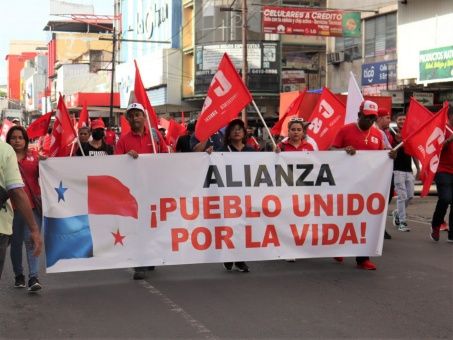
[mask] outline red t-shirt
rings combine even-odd
[[[151,143],[151,139],[149,134],[146,128],[142,136],[132,131],[121,137],[116,146],[115,153],[116,155],[125,154],[129,151],[132,150],[136,151],[139,154],[150,153],[154,153],[154,151]],[[154,142],[156,147],[156,151],[159,152],[159,148],[155,139]]]
[[[280,142],[278,145],[281,150],[285,152],[288,151],[314,151],[314,149],[312,145],[305,140],[302,140],[298,147],[296,147],[293,145],[287,140],[286,141]]]
[[[444,145],[441,152],[441,153],[438,167],[437,172],[441,172],[453,174],[453,142]],[[452,133],[447,129],[446,132],[445,137],[446,139],[450,137]]]
[[[41,193],[38,180],[39,176],[39,157],[37,152],[29,150],[26,156],[22,160],[18,161],[20,167],[23,180],[25,186],[24,188],[26,193],[33,209],[35,207],[34,202],[32,197],[40,196]]]
[[[373,125],[369,130],[365,131],[360,130],[356,123],[351,123],[342,127],[336,136],[332,145],[333,147],[338,148],[344,148],[348,146],[352,146],[357,150],[384,150],[384,143],[382,139],[382,134],[380,130]]]

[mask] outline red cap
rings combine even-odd
[[[378,116],[381,117],[389,116],[390,114],[388,109],[386,108],[385,108],[382,107],[378,109]]]
[[[102,119],[100,118],[97,119],[92,121],[91,124],[91,129],[93,130],[103,128],[101,129],[105,129],[105,125]]]
[[[374,102],[369,100],[365,100],[361,103],[360,107],[360,111],[365,115],[378,115],[378,105]]]

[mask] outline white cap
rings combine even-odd
[[[127,108],[126,113],[131,110],[134,109],[141,110],[139,111],[145,112],[144,106],[139,103],[131,103]]]
[[[360,110],[362,111],[364,115],[378,115],[378,105],[374,102],[369,100],[365,100],[361,103]]]

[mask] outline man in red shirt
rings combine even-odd
[[[438,195],[438,199],[432,220],[432,229],[430,235],[433,241],[438,242],[440,237],[440,227],[444,220],[444,217],[447,211],[449,205],[450,205],[448,237],[447,242],[453,243],[453,214],[452,210],[453,188],[453,135],[450,129],[453,129],[453,109],[450,105],[448,112],[448,125],[446,125],[451,128],[446,130],[446,139],[443,148],[441,152],[440,159],[435,179]]]
[[[344,150],[350,155],[355,155],[356,150],[384,150],[385,147],[381,131],[376,127],[374,125],[378,115],[378,105],[374,102],[365,99],[361,104],[358,115],[358,119],[357,123],[351,123],[342,127],[336,136],[331,148],[332,149],[340,149]],[[369,257],[356,257],[357,264],[360,269],[371,270],[376,270],[376,265],[370,261]],[[396,152],[390,151],[389,155],[392,159],[396,156]],[[337,257],[336,260],[342,262],[343,258]]]
[[[145,126],[146,117],[144,107],[138,103],[131,103],[126,110],[126,117],[132,130],[122,137],[121,137],[116,146],[115,155],[127,154],[135,159],[139,157],[139,154],[151,153],[155,153],[159,152],[158,138],[157,134],[152,131],[153,135],[153,140],[148,130]],[[146,270],[154,270],[154,266],[148,267],[138,267],[134,268],[133,280],[141,280],[145,278]]]

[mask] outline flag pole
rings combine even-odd
[[[154,138],[153,135],[152,128],[148,112],[145,108],[145,113],[149,129],[150,137],[151,135],[151,140],[153,148],[153,152],[156,154],[157,152],[155,146]]]
[[[262,122],[272,142],[274,146],[274,148],[277,148],[277,146],[273,137],[263,117],[256,104],[254,100],[252,98],[252,103]]]

